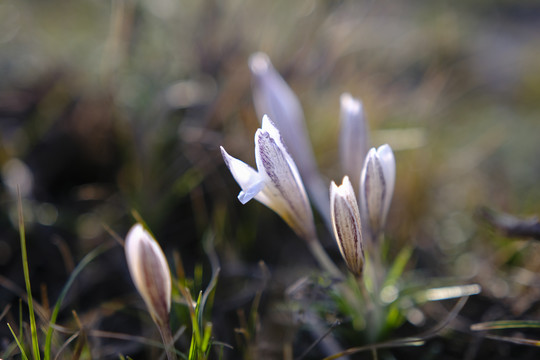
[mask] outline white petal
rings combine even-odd
[[[238,196],[239,201],[243,204],[245,204],[253,198],[256,198],[260,193],[263,189],[265,185],[263,181],[260,181],[253,183],[250,187],[245,190],[247,191],[241,190]]]
[[[266,114],[262,120],[262,125],[261,130],[268,133],[271,139],[273,139],[277,146],[280,150],[288,164],[292,172],[296,182],[302,184],[301,188],[304,194],[305,194],[304,188],[300,174],[295,162],[289,153],[287,148],[283,142],[283,139],[280,132],[275,125],[275,124]],[[257,133],[255,136],[255,141],[257,144]]]
[[[257,196],[264,187],[264,182],[258,172],[244,162],[233,157],[228,154],[223,147],[220,147],[225,162],[234,178],[242,189],[237,198],[244,204],[253,198]]]
[[[146,236],[145,232],[141,224],[135,224],[130,230],[126,236],[125,246],[126,258],[131,275],[134,280],[140,278],[138,264],[140,255],[138,251],[138,245],[141,240]]]
[[[340,141],[339,140],[341,162],[342,168],[344,173],[349,175],[354,183],[358,183],[361,173],[364,160],[368,150],[368,133],[367,126],[364,115],[362,103],[357,99],[353,98],[349,93],[343,93],[340,98],[341,109],[340,118],[341,122]]]
[[[266,114],[262,117],[262,124],[261,129],[264,131],[268,132],[273,139],[277,142],[278,142],[281,147],[285,147],[282,140],[281,135],[275,124],[270,117]]]
[[[342,181],[342,185],[340,185],[337,189],[337,194],[345,199],[349,202],[356,205],[357,208],[357,203],[353,188],[350,180],[348,176],[345,176]]]
[[[263,53],[254,53],[249,60],[249,66],[253,76],[252,81],[253,96],[256,112],[261,120],[266,113],[272,119],[282,135],[284,142],[287,146],[309,191],[310,195],[318,209],[325,219],[329,219],[328,189],[321,177],[317,167],[305,124],[304,116],[300,101],[271,63],[267,55]]]
[[[314,235],[314,229],[313,218],[305,190],[302,183],[295,165],[283,146],[276,140],[275,133],[273,137],[270,132],[262,129],[258,129],[255,136],[255,153],[257,166],[259,174],[266,185],[262,193],[268,198],[269,202],[268,206],[274,210],[302,237],[310,237]]]
[[[383,217],[382,222],[384,226],[389,209],[392,200],[394,189],[395,184],[396,168],[395,158],[391,147],[387,144],[378,147],[377,154],[383,170],[386,186],[386,191],[383,208]]]

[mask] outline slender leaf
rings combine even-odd
[[[390,269],[386,278],[384,286],[387,286],[395,284],[402,274],[406,266],[409,261],[412,254],[412,246],[405,246],[398,254],[393,263]]]
[[[14,332],[9,323],[7,323],[7,325],[13,336],[21,352],[22,358],[28,360],[28,358],[26,354],[22,345],[17,337]]]
[[[32,348],[35,359],[40,360],[40,352],[38,339],[37,328],[34,310],[33,305],[33,300],[31,290],[30,278],[28,261],[27,254],[24,222],[22,202],[20,191],[18,193],[18,205],[19,227],[20,240],[24,275],[26,288],[28,299],[28,305],[30,322],[32,343]]]
[[[87,254],[79,263],[72,272],[68,280],[64,286],[57,300],[51,316],[46,336],[45,349],[45,360],[49,360],[51,356],[51,350],[53,327],[55,323],[63,301],[69,290],[74,281],[81,271],[92,261],[98,256],[110,248],[112,244],[102,244]]]
[[[526,345],[531,346],[540,347],[540,340],[521,338],[515,337],[501,336],[490,334],[485,334],[486,338],[490,338],[490,339],[508,342],[520,345]]]
[[[529,328],[540,328],[540,321],[528,320],[503,320],[499,321],[494,321],[479,323],[471,325],[471,330],[476,331],[490,330],[501,329]]]

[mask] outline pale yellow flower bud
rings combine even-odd
[[[167,324],[171,305],[171,279],[170,270],[167,261],[163,252],[159,245],[149,232],[145,230],[141,224],[137,223],[131,228],[126,237],[125,246],[125,253],[131,277],[138,291],[142,297],[154,321],[160,325]]]
[[[332,181],[330,189],[331,218],[335,237],[342,255],[350,271],[359,277],[362,273],[364,262],[363,244],[361,222],[357,201],[349,178],[345,175],[342,185],[338,186]]]

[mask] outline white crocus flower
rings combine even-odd
[[[319,173],[306,129],[304,115],[301,105],[297,97],[285,81],[275,69],[267,55],[259,52],[252,55],[249,60],[249,66],[253,77],[252,85],[254,106],[260,120],[266,114],[272,119],[284,138],[284,142],[287,146],[293,158],[296,163],[312,199],[324,219],[329,220],[329,208],[327,188]]]
[[[242,189],[237,198],[244,204],[254,198],[274,211],[285,220],[290,227],[301,237],[309,241],[315,238],[315,231],[313,217],[306,193],[298,169],[283,143],[280,133],[268,116],[264,115],[262,122],[262,127],[255,133],[255,152],[257,171],[243,162],[231,156],[221,147],[222,154],[225,162],[235,179]]]
[[[331,218],[335,237],[342,255],[350,271],[358,276],[362,274],[364,259],[362,234],[360,214],[354,191],[349,178],[345,176],[342,183],[339,187],[332,181],[330,189],[330,200]]]
[[[364,160],[369,148],[368,139],[368,130],[361,101],[353,97],[348,93],[343,93],[340,98],[341,111],[340,116],[341,123],[340,142],[339,141],[341,163],[343,172],[349,176],[354,184],[358,184]]]
[[[370,230],[372,241],[376,241],[384,227],[392,198],[394,189],[396,167],[394,155],[390,146],[386,144],[381,146],[377,150],[373,147],[367,154],[362,171],[360,183],[360,208],[363,219]]]
[[[130,274],[133,281],[138,291],[142,297],[154,321],[160,326],[168,325],[168,320],[171,304],[171,279],[170,270],[165,255],[157,242],[148,231],[145,230],[141,224],[137,223],[131,228],[126,237],[125,246],[125,253]]]

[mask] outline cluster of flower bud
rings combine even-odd
[[[345,92],[341,97],[341,114],[340,153],[342,167],[346,175],[339,187],[332,181],[329,195],[316,165],[306,130],[303,112],[298,98],[275,69],[266,54],[256,53],[249,59],[249,66],[253,76],[253,97],[256,111],[262,120],[262,127],[255,133],[255,154],[257,170],[230,155],[221,147],[222,155],[233,176],[242,189],[238,197],[243,204],[254,198],[279,214],[299,236],[308,240],[315,237],[315,228],[308,198],[308,194],[322,216],[331,227],[342,255],[350,271],[357,275],[361,274],[364,262],[363,241],[376,242],[383,230],[393,194],[395,179],[395,159],[391,148],[387,144],[368,150],[368,130],[361,102]],[[352,183],[359,185],[359,198],[355,196]]]

